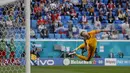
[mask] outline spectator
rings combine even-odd
[[[120,26],[124,29],[127,29],[129,26],[128,20],[127,20]]]
[[[38,21],[37,19],[37,23],[39,27],[39,25],[44,25],[46,22],[41,16]]]
[[[13,15],[9,15],[10,20],[13,22],[15,21],[14,18],[14,16]]]
[[[119,20],[124,20],[125,16],[121,10],[118,11],[118,16]]]
[[[36,36],[35,32],[31,27],[30,32],[30,37],[32,38],[36,38]]]
[[[88,2],[88,0],[82,0],[82,7],[86,7],[85,6]]]
[[[113,23],[115,19],[112,13],[112,11],[110,11],[107,16],[108,22],[109,23],[113,24],[111,23]]]
[[[114,54],[115,53],[111,52],[110,53],[108,56],[108,58],[115,58]]]
[[[51,17],[52,22],[56,22],[58,19],[58,18],[60,15],[55,12],[54,11],[54,15],[52,12]]]
[[[107,15],[108,12],[106,6],[104,5],[99,9],[99,13],[100,11],[103,15]]]
[[[7,26],[12,26],[13,24],[11,20],[10,19],[9,17],[6,22]]]
[[[97,18],[94,25],[95,29],[101,29],[101,22],[99,21],[99,17],[97,17]]]
[[[16,47],[14,41],[14,39],[12,37],[9,44],[6,45],[9,47],[10,53],[10,60],[11,64],[14,64],[15,62],[15,55]]]
[[[71,17],[71,19],[77,19],[77,14],[75,10],[73,8],[70,13]]]
[[[130,10],[127,8],[125,12],[124,11],[124,15],[125,21],[127,19],[130,13],[129,14]]]
[[[42,38],[48,38],[48,33],[49,33],[47,28],[45,27],[46,28],[42,29],[40,33]]]
[[[40,0],[40,4],[39,5],[42,10],[45,4],[43,3],[46,3],[46,0]]]
[[[121,0],[117,0],[115,4],[116,4],[116,8],[118,5],[122,6],[122,4]]]
[[[78,39],[79,37],[79,28],[77,26],[73,26],[72,31],[73,29],[73,38],[74,38]]]
[[[94,16],[94,7],[90,7],[89,10],[90,13],[89,14],[90,16]]]
[[[103,8],[104,3],[103,3],[100,1],[96,0],[96,4],[98,11],[102,6]]]
[[[128,24],[128,20],[127,19],[123,25],[122,23],[122,27],[124,31],[124,35],[128,41],[129,38],[130,40],[130,24]]]
[[[118,36],[118,32],[117,31],[113,31],[111,35],[111,39],[113,40],[117,40],[119,37]]]
[[[37,3],[35,3],[34,9],[33,13],[34,11],[34,14],[38,14],[36,13],[41,12],[42,9],[39,7]]]
[[[103,32],[102,37],[103,40],[108,40],[109,38],[109,34],[107,32]]]
[[[88,22],[86,14],[85,13],[82,17],[82,24],[86,24]]]
[[[73,38],[73,25],[72,21],[68,21],[68,36],[69,38]]]
[[[51,10],[55,10],[57,5],[56,4],[55,2],[51,3],[50,6]]]
[[[4,37],[2,37],[2,40],[0,42],[0,65],[4,65],[5,63],[4,62],[6,58],[6,42]]]
[[[63,23],[60,23],[58,28],[55,29],[55,33],[56,32],[60,34],[66,34],[66,30],[67,32],[69,28],[65,28],[62,24]]]
[[[56,14],[56,18],[55,22],[61,22],[61,17],[60,13],[58,13]]]
[[[46,27],[44,26],[46,25],[42,24],[38,26],[38,31],[40,32]]]
[[[69,0],[75,5],[79,5],[79,0]]]
[[[70,15],[70,10],[69,5],[68,7],[66,3],[65,6],[63,6],[62,12],[63,10],[62,14],[65,15]]]
[[[102,22],[104,20],[102,12],[99,16],[99,21]]]
[[[123,58],[124,56],[123,52],[119,52],[118,54],[119,58]]]
[[[48,30],[51,32],[49,33],[55,33],[56,28],[54,24],[54,22],[50,24],[49,28],[52,28]]]
[[[115,7],[114,2],[113,4],[112,0],[110,2],[110,4],[109,2],[107,6],[108,10],[113,10]]]

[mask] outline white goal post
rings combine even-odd
[[[30,65],[31,67],[30,62],[30,0],[24,0],[25,4],[25,18],[26,32],[26,73],[31,73],[30,70],[31,70],[30,67],[31,69]]]

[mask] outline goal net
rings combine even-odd
[[[26,43],[25,38],[26,33],[25,32],[25,11],[24,11],[25,9],[24,0],[12,0],[14,2],[11,2],[11,0],[7,0],[7,1],[6,0],[2,0],[0,7],[0,73],[25,73],[25,68],[26,70],[25,65],[26,65],[25,54]],[[8,2],[10,3],[6,4],[6,2]]]

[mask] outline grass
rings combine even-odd
[[[0,66],[0,73],[25,73],[25,66]]]
[[[81,66],[75,65],[77,66],[32,66],[31,69],[31,73],[130,73],[130,66],[83,66],[79,65]],[[25,67],[19,66],[0,66],[0,73],[25,73]]]
[[[31,69],[31,73],[130,73],[130,66],[112,66],[114,67],[110,66],[32,66]]]

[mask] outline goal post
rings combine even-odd
[[[24,0],[25,4],[25,18],[26,32],[26,50],[25,48],[26,52],[26,73],[31,73],[30,70],[31,70],[30,67],[31,69],[30,65],[31,67],[30,62],[30,0]]]

